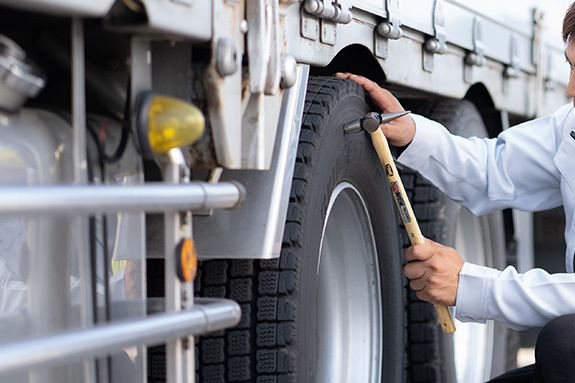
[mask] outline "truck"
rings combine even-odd
[[[406,109],[439,121],[456,134],[491,138],[512,125],[548,113],[567,101],[564,89],[568,76],[559,27],[570,1],[357,0],[0,0],[0,381],[46,383],[79,382],[241,382],[264,383],[319,382],[482,382],[514,366],[514,344],[508,330],[495,323],[479,324],[456,323],[455,335],[442,334],[432,305],[418,300],[402,275],[402,250],[409,246],[382,168],[366,133],[344,134],[343,125],[375,109],[359,84],[332,76],[339,71],[370,77],[398,97]],[[454,247],[469,261],[499,268],[513,262],[522,270],[532,264],[532,215],[510,209],[477,218],[445,196],[412,169],[399,169],[424,236]]]

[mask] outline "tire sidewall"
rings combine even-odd
[[[488,137],[487,131],[480,114],[471,101],[463,100],[450,100],[444,102],[444,109],[452,109],[452,114],[447,113],[431,114],[430,118],[439,120],[451,133],[464,137],[474,137],[483,138]],[[503,267],[505,263],[505,243],[502,213],[497,211],[478,218],[483,220],[488,231],[485,235],[489,239],[486,244],[493,257],[483,266],[494,267]],[[440,203],[445,212],[440,222],[437,241],[448,246],[454,246],[457,221],[462,207],[444,194],[440,192]],[[443,378],[445,382],[457,382],[455,370],[453,336],[441,333],[440,342],[441,357],[444,365]],[[493,348],[491,370],[496,374],[503,368],[501,364],[506,362],[502,355],[506,353],[507,328],[498,323],[494,323]]]

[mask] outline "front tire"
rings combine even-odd
[[[200,272],[200,295],[227,297],[239,302],[244,315],[238,327],[198,340],[198,379],[203,382],[226,382],[247,381],[260,383],[315,382],[355,382],[360,383],[403,382],[405,371],[405,307],[402,271],[402,256],[397,233],[396,209],[384,174],[368,135],[363,133],[345,135],[343,123],[362,117],[370,110],[362,87],[354,82],[327,77],[311,77],[309,84],[280,259],[261,261],[240,260],[203,262]]]

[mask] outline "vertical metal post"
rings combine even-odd
[[[179,262],[175,252],[177,246],[181,238],[192,238],[192,221],[191,212],[182,212],[166,212],[164,220],[165,230],[165,296],[167,312],[175,312],[193,307],[193,292],[192,283],[184,283],[179,280],[176,274],[176,262]],[[193,336],[186,339],[177,339],[166,344],[166,359],[167,383],[173,383],[187,382],[193,383],[195,379],[195,365]],[[164,177],[166,183],[190,183],[190,172],[181,149],[176,148],[168,152],[168,162],[165,168]]]
[[[152,55],[149,38],[144,37],[134,36],[131,40],[130,68],[131,74],[131,90],[131,106],[133,111],[138,95],[143,91],[152,89]]]
[[[73,139],[74,177],[76,183],[81,184],[86,184],[87,180],[86,129],[85,85],[84,40],[83,19],[74,18],[72,22],[72,105]]]
[[[87,172],[86,120],[85,89],[85,61],[83,20],[75,17],[72,21],[72,28],[71,32],[72,42],[72,110],[73,142],[74,182],[80,185],[88,182]],[[94,317],[93,304],[94,300],[92,288],[92,278],[89,245],[89,234],[88,221],[86,217],[78,217],[76,225],[78,229],[77,250],[79,273],[81,284],[80,291],[81,297],[81,323],[83,327],[89,327],[93,325]],[[95,381],[95,366],[93,361],[86,361],[84,365],[84,382],[90,383]]]
[[[70,220],[66,218],[47,218],[44,217],[28,221],[28,237],[34,239],[28,241],[30,261],[34,266],[29,268],[28,289],[28,310],[33,336],[42,336],[51,335],[65,330],[69,325],[70,303],[69,299],[70,293],[70,253],[68,244],[71,239],[69,235]],[[29,375],[30,383],[56,383],[68,380],[68,367],[63,366],[53,368],[49,370],[41,369],[31,369]]]
[[[138,96],[141,92],[152,88],[152,58],[149,38],[145,37],[134,36],[131,40],[130,65],[130,94],[131,102],[130,109],[134,111]],[[146,275],[146,245],[145,241],[146,237],[145,214],[143,213],[130,213],[134,227],[132,229],[133,238],[138,238],[138,243],[132,243],[134,250],[141,253],[140,257],[142,265],[140,269],[143,275]],[[143,373],[142,382],[146,380],[147,360],[147,348],[139,345],[137,353],[141,356]],[[135,175],[134,184],[144,184],[144,180],[143,171]],[[142,294],[141,298],[144,300],[147,294],[146,290],[145,281],[143,281],[141,288]],[[134,113],[132,112],[132,117],[131,126],[135,128],[134,119]],[[144,311],[141,315],[145,315],[145,306]],[[124,217],[129,216],[124,213]],[[143,168],[142,164],[138,165]],[[139,231],[139,235],[135,233]]]

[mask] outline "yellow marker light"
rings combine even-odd
[[[138,104],[136,119],[139,142],[143,153],[147,157],[152,157],[153,153],[159,154],[164,153],[173,148],[186,146],[195,143],[202,135],[205,125],[205,118],[199,109],[192,104],[170,97],[159,95],[152,92],[147,92],[142,95]]]
[[[176,248],[176,261],[177,263],[176,268],[178,276],[182,282],[191,282],[195,278],[197,271],[197,253],[194,241],[190,238],[182,239]]]

